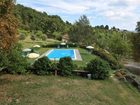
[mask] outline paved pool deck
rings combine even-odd
[[[78,49],[75,49],[76,57],[77,62],[78,61],[82,61],[82,58]]]

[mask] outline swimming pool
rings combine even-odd
[[[75,49],[53,49],[49,51],[48,51],[45,56],[46,56],[51,60],[59,60],[60,58],[67,57],[71,57],[71,59],[75,60],[76,58],[76,56]]]

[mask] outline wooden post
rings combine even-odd
[[[55,70],[55,76],[57,76],[57,70]]]

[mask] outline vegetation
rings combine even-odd
[[[93,34],[92,27],[90,25],[88,18],[84,15],[82,16],[81,16],[79,20],[76,22],[75,23],[70,29],[69,31],[70,39],[71,41],[82,45],[83,44],[90,45],[88,44],[93,44],[93,42],[92,38]]]
[[[32,72],[38,75],[46,75],[50,74],[51,68],[52,63],[51,62],[47,57],[43,57],[35,61],[34,65],[33,63],[33,68]]]
[[[119,34],[115,34],[108,40],[109,46],[108,44],[109,49],[108,50],[113,54],[116,59],[117,57],[118,62],[121,58],[125,58],[125,57],[129,58],[130,55],[132,50],[130,49],[132,49],[131,46],[132,45],[130,41],[131,40],[128,40],[127,36]]]
[[[5,67],[6,67],[8,71],[6,72],[11,73],[17,74],[16,73],[20,74],[24,74],[28,71],[26,69],[28,65],[26,58],[25,59],[22,55],[21,45],[20,44],[16,44],[11,50],[9,54],[8,52],[7,58],[8,60],[8,64],[6,61],[5,65],[6,63]]]
[[[33,31],[38,34],[38,33],[40,34],[44,33],[49,37],[54,38],[58,36],[67,31],[70,24],[71,23],[67,22],[65,23],[59,16],[55,15],[51,16],[49,15],[45,12],[42,13],[28,7],[23,7],[25,6],[19,4],[17,5],[16,6],[14,10],[14,15],[18,18],[20,29],[32,32]]]
[[[109,64],[112,69],[117,69],[121,68],[121,63],[120,65],[119,61],[116,60],[111,54],[112,53],[107,52],[107,51],[102,49],[98,49],[94,48],[92,51],[92,54],[94,54],[98,56],[102,59],[108,62]]]
[[[9,50],[11,51],[6,53],[4,51],[0,51],[0,62],[1,60],[0,65],[0,67],[3,72],[11,73],[14,74],[18,74],[16,73],[20,74],[24,74],[28,71],[26,70],[28,63],[27,65],[27,61],[25,57],[24,59],[22,56],[21,45],[17,44],[15,44],[17,45],[13,47]]]
[[[69,57],[63,57],[65,58],[60,58],[58,65],[59,71],[60,71],[60,75],[65,76],[71,76],[72,75],[73,67],[74,67],[72,59]]]
[[[74,78],[76,79],[62,77],[56,76],[58,77],[50,76],[45,76],[25,75],[2,75],[4,76],[0,76],[0,104],[3,105],[7,104],[16,105],[18,104],[23,105],[75,105],[93,105],[91,104],[98,105],[139,105],[139,99],[140,95],[138,91],[133,87],[128,84],[125,84],[119,81],[113,79],[109,79],[104,81],[93,80],[91,81],[86,79],[80,78]]]
[[[136,33],[132,33],[131,37],[130,37],[133,44],[133,57],[135,61],[140,62],[140,22],[137,22],[136,31]]]
[[[114,26],[111,30],[106,24],[106,26],[100,25],[102,26],[91,27],[89,21],[85,15],[83,15],[70,29],[69,31],[70,39],[73,42],[77,43],[81,45],[93,45],[94,47],[104,49],[111,53],[117,60],[119,60],[123,58],[129,57],[129,56],[131,53],[131,47],[132,45],[129,39],[128,39],[130,32],[124,31],[120,31],[118,28],[117,30]]]
[[[26,60],[26,59],[22,57],[21,51],[21,47],[17,42],[17,21],[12,12],[13,7],[15,2],[15,0],[3,0],[1,1],[0,2],[0,61],[1,59],[0,65],[0,69],[3,70],[3,69],[9,73],[17,73],[19,74],[27,72],[25,71],[27,65]]]
[[[20,32],[26,34],[25,36],[27,36],[29,33],[32,40],[36,40],[41,39],[45,40],[47,38],[45,37],[52,38],[53,38],[61,40],[64,33],[68,33],[70,38],[70,41],[78,44],[79,45],[92,45],[98,47],[96,48],[101,48],[106,50],[113,54],[114,57],[118,60],[122,59],[123,58],[127,58],[130,56],[131,52],[131,47],[132,45],[128,37],[132,33],[130,32],[113,27],[111,28],[110,29],[108,25],[104,25],[92,27],[90,24],[90,22],[86,16],[84,15],[80,17],[80,19],[73,24],[69,23],[70,22],[65,22],[58,16],[51,16],[44,12],[42,13],[28,7],[24,7],[24,6],[17,4],[14,11],[14,15],[18,18],[20,25],[19,33]],[[23,34],[21,37],[22,38]],[[115,45],[114,43],[115,41]]]
[[[111,70],[109,64],[105,61],[101,60],[103,59],[97,58],[93,60],[92,60],[88,63],[86,68],[84,68],[88,71],[90,71],[92,79],[105,79],[109,77],[109,71]]]
[[[122,31],[114,27],[110,29],[108,25],[104,26],[103,25],[94,27],[91,26],[89,20],[85,15],[81,16],[79,20],[72,24],[68,22],[64,22],[60,17],[56,15],[51,16],[44,12],[42,13],[30,8],[19,5],[15,5],[15,0],[1,0],[0,3],[0,68],[0,72],[3,71],[10,73],[18,74],[22,74],[27,72],[26,68],[27,66],[26,58],[22,58],[21,47],[17,42],[18,38],[22,41],[20,41],[24,46],[24,48],[31,47],[35,44],[45,45],[44,48],[39,49],[40,55],[50,48],[45,48],[46,46],[51,48],[57,45],[58,41],[49,42],[49,38],[57,39],[61,40],[64,33],[69,33],[70,40],[72,44],[75,43],[79,46],[83,46],[92,45],[99,50],[93,50],[94,53],[98,51],[98,54],[102,59],[96,57],[83,49],[79,49],[82,56],[83,60],[82,62],[73,62],[71,58],[68,57],[62,58],[57,62],[52,62],[46,57],[41,58],[35,61],[31,60],[32,65],[34,69],[31,69],[32,73],[39,75],[48,75],[53,71],[59,70],[61,76],[71,76],[74,68],[74,64],[78,64],[78,68],[83,67],[87,64],[86,70],[91,72],[92,79],[105,79],[109,77],[110,66],[106,61],[114,65],[117,64],[115,60],[119,61],[124,57],[128,57],[131,51],[131,45],[130,41],[128,37],[131,33],[127,31]],[[100,105],[98,104],[107,105],[105,104],[114,105],[130,105],[134,104],[138,105],[140,95],[135,89],[128,84],[125,84],[116,80],[114,77],[108,79],[104,81],[91,81],[79,78],[78,77],[74,79],[70,78],[65,78],[49,76],[36,76],[31,74],[29,75],[6,75],[0,76],[0,104],[14,104],[12,105],[21,104],[39,104],[43,105],[47,104],[52,105],[52,104],[57,105],[74,105],[81,104],[85,105],[90,104]],[[132,40],[133,44],[139,43],[139,38],[138,40],[136,35]],[[138,21],[137,29],[137,36],[140,32],[140,24]],[[108,55],[101,51],[100,49],[109,53]],[[17,20],[20,23],[18,28]],[[15,6],[14,11],[12,11],[14,6]],[[18,32],[19,36],[16,36]],[[107,61],[101,60],[103,59]]]
[[[75,61],[73,62],[75,66],[76,65],[78,66],[74,69],[80,70],[83,70],[86,66],[87,63],[92,60],[96,58],[97,56],[88,52],[87,50],[80,48],[78,48],[79,51],[82,58],[82,61]]]
[[[136,30],[139,34],[140,32],[140,21],[137,22]]]
[[[9,50],[16,42],[17,38],[17,21],[12,12],[13,7],[15,2],[13,1],[15,0],[1,0],[0,3],[0,49],[4,51],[5,49],[5,52]]]
[[[132,45],[129,38],[128,39],[130,32],[121,31],[116,29],[117,28],[108,30],[105,28],[99,28],[101,27],[97,28],[95,26],[94,33],[95,33],[94,36],[94,46],[97,46],[95,47],[100,48],[106,50],[114,56],[117,60],[121,60],[123,58],[129,57],[131,53],[131,49],[132,49],[131,47]]]

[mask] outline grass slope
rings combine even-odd
[[[78,78],[68,78],[49,76],[42,76],[28,75],[24,76],[12,75],[2,75],[4,76],[0,76],[0,105],[140,105],[139,101],[140,97],[140,95],[138,91],[132,87],[128,85],[122,83],[118,81],[114,81],[114,79],[111,79],[103,81],[97,81]]]

